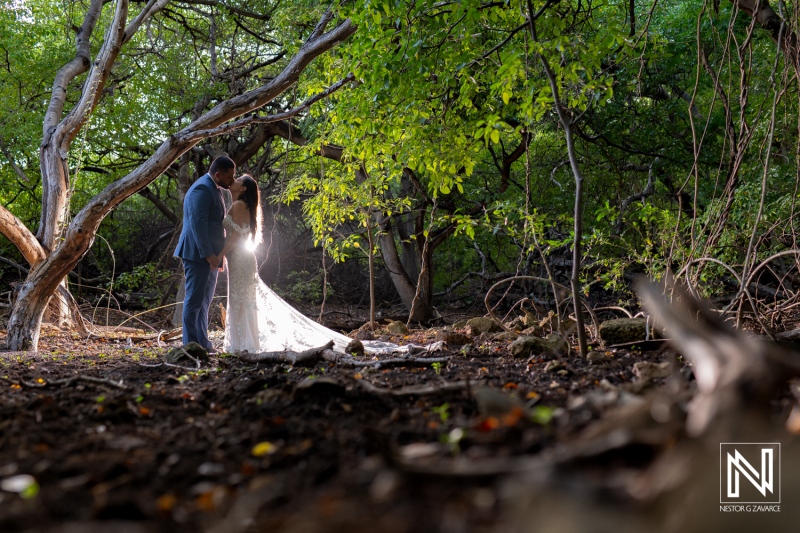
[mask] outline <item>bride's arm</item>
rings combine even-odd
[[[228,214],[230,215],[233,222],[240,226],[248,223],[249,221],[247,217],[247,209],[243,201],[235,201],[229,210]],[[244,235],[235,230],[228,232],[223,250],[219,255],[224,257],[238,242]]]

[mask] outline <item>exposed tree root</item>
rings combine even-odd
[[[379,387],[364,379],[356,379],[355,383],[365,391],[377,395],[402,396],[421,396],[432,395],[444,392],[451,392],[463,390],[469,391],[472,386],[482,384],[482,382],[458,381],[439,384],[410,386],[397,389]]]

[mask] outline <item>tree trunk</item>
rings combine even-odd
[[[7,343],[11,350],[37,349],[42,317],[48,300],[68,273],[89,249],[99,226],[105,216],[127,198],[149,184],[166,170],[177,158],[206,137],[228,132],[218,126],[262,107],[290,88],[313,59],[340,43],[356,31],[349,18],[327,33],[325,29],[334,16],[326,11],[308,39],[280,74],[265,85],[220,103],[181,131],[167,138],[148,160],[126,176],[112,183],[87,203],[67,228],[63,242],[45,259],[33,268],[23,285],[9,321]],[[110,69],[116,48],[106,42],[101,49],[98,70]],[[99,92],[93,95],[83,94],[75,109],[83,107],[90,112]],[[74,111],[64,120],[80,130],[87,115],[81,115],[82,120],[75,120]],[[118,38],[117,32],[108,32],[110,40]],[[141,23],[141,15],[131,25]],[[88,83],[84,85],[84,91],[89,90]],[[156,1],[155,6],[166,4]],[[154,4],[148,3],[146,9]]]
[[[401,246],[401,261],[404,269],[412,280],[418,279],[422,261],[422,243],[418,240],[422,235],[422,229],[425,207],[418,209],[414,209],[398,217],[396,227]],[[401,176],[401,184],[400,195],[410,198],[417,196],[415,187],[409,176],[410,170],[404,170]]]
[[[369,247],[368,254],[369,284],[370,300],[370,316],[369,323],[370,330],[374,331],[376,327],[375,317],[376,313],[375,294],[375,283],[374,260],[374,240],[373,229],[370,218],[367,222],[368,243]]]
[[[569,160],[575,183],[573,258],[571,277],[571,285],[576,321],[576,325],[581,357],[586,357],[588,353],[588,347],[584,325],[581,290],[580,275],[582,255],[583,201],[583,178],[579,166],[575,150],[572,132],[573,120],[567,114],[561,103],[556,76],[553,72],[547,59],[540,52],[538,55],[550,85],[554,107],[564,131]],[[538,41],[535,26],[535,18],[531,0],[527,0],[529,31],[534,42]]]
[[[381,218],[378,225],[382,230],[379,235],[379,243],[383,260],[394,285],[403,303],[410,313],[413,307],[413,313],[409,317],[409,321],[416,322],[425,322],[434,317],[433,309],[431,305],[431,290],[426,290],[424,296],[422,292],[415,306],[414,301],[417,291],[416,283],[409,277],[402,265],[397,250],[391,222],[388,218]]]
[[[18,219],[4,207],[0,204],[0,232],[18,249],[32,269],[45,259],[46,255],[42,246],[30,230]],[[60,327],[67,327],[71,325],[71,318],[73,314],[78,312],[77,304],[72,297],[66,284],[62,282],[58,289],[58,293],[50,299],[49,305],[44,306],[47,310],[46,321],[54,323]],[[87,332],[82,321],[78,321],[78,325],[82,332]]]

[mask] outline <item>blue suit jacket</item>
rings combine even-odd
[[[183,228],[174,255],[183,259],[194,261],[203,261],[206,257],[219,254],[224,247],[225,233],[222,224],[225,212],[220,191],[209,174],[205,174],[190,187],[184,199],[183,214]]]

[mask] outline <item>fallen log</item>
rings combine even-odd
[[[334,344],[332,340],[323,346],[309,349],[302,352],[290,351],[264,352],[251,354],[247,352],[242,353],[238,355],[239,359],[246,362],[257,363],[279,363],[290,364],[294,366],[313,366],[321,360],[323,352],[332,348]]]
[[[333,341],[329,341],[327,344],[301,352],[291,351],[265,352],[252,354],[245,352],[237,355],[239,360],[252,363],[259,363],[290,364],[294,366],[313,366],[322,360],[347,368],[368,368],[381,369],[403,367],[427,367],[433,364],[446,364],[450,357],[428,358],[407,356],[389,359],[363,361],[332,350]]]

